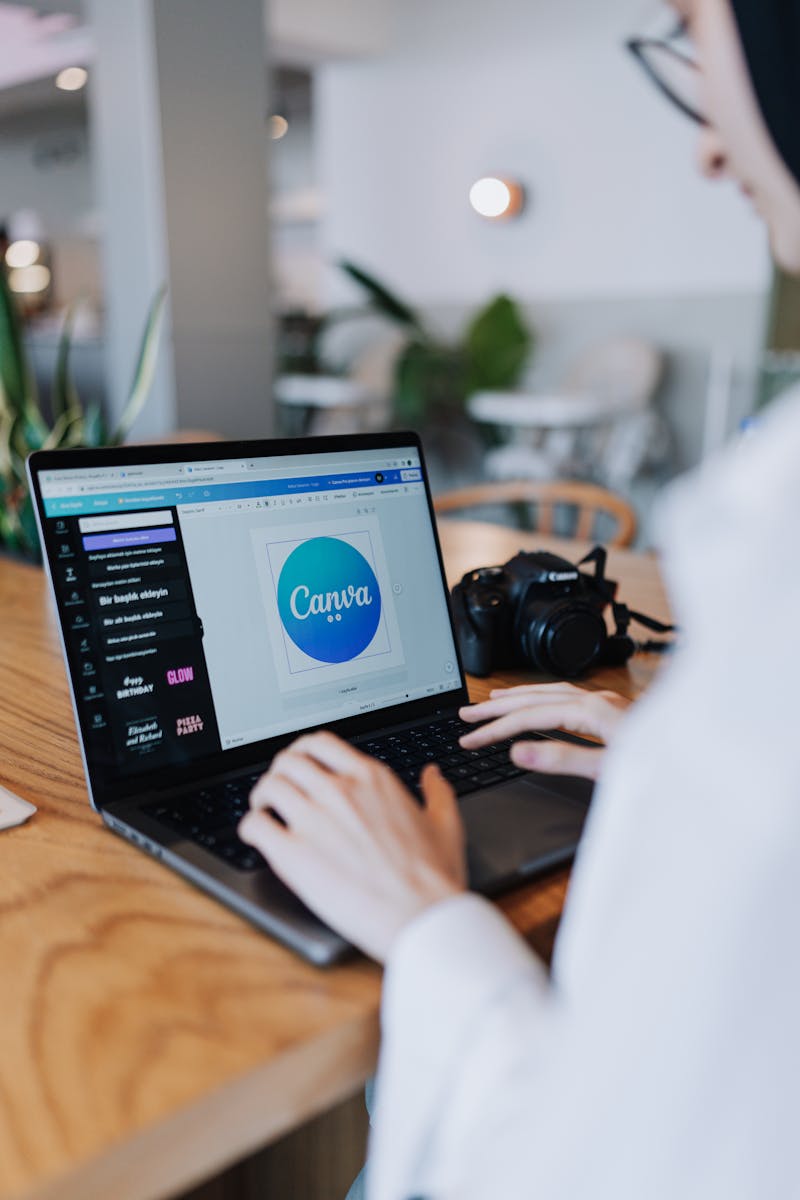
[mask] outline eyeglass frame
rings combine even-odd
[[[665,97],[687,117],[705,129],[709,123],[706,117],[682,98],[662,77],[649,59],[647,53],[647,49],[656,49],[665,53],[695,71],[699,71],[699,65],[694,59],[676,49],[667,39],[640,37],[626,39],[624,44],[650,80]],[[673,36],[679,36],[684,28],[682,24]]]

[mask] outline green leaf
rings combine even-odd
[[[52,391],[52,400],[53,416],[57,419],[64,414],[78,415],[81,411],[81,403],[70,372],[69,366],[73,329],[77,307],[74,303],[68,309],[65,316],[59,341]]]
[[[140,347],[128,401],[117,428],[109,440],[112,445],[122,443],[145,406],[152,384],[165,309],[167,289],[163,284],[158,291],[150,307]]]
[[[18,518],[20,533],[20,542],[22,547],[35,561],[41,561],[41,549],[33,506],[30,495],[26,492],[18,511]]]
[[[13,422],[8,443],[11,476],[16,482],[26,484],[25,462],[30,449],[30,445],[27,439],[23,417],[16,417]]]
[[[21,327],[14,298],[11,292],[4,269],[0,269],[0,382],[2,386],[2,401],[11,413],[21,413],[29,397],[30,379],[22,337]]]
[[[2,411],[0,418],[0,542],[10,549],[23,552],[36,558],[38,551],[38,538],[35,532],[35,519],[28,495],[24,456],[26,451],[23,428],[23,418],[18,414],[11,415],[8,411]]]
[[[25,454],[43,448],[49,433],[47,425],[36,408],[26,403],[20,415],[20,438],[24,439]]]
[[[499,295],[475,316],[465,331],[463,343],[468,362],[466,385],[466,395],[479,390],[504,390],[513,387],[519,380],[523,368],[533,348],[534,338],[524,322],[517,306],[508,296]]]
[[[413,328],[424,336],[425,332],[418,314],[408,305],[366,271],[347,260],[340,260],[339,267],[368,293],[373,306],[389,319],[404,326]]]
[[[102,411],[99,405],[95,403],[89,406],[84,419],[82,444],[89,448],[105,445],[108,439],[106,426]]]
[[[61,413],[42,445],[42,449],[49,450],[69,446],[80,445],[83,441],[83,430],[84,420],[82,410],[77,411],[69,410]]]
[[[0,497],[4,496],[12,477],[13,472],[11,442],[15,423],[18,418],[11,415],[10,411],[0,406]]]
[[[412,342],[402,351],[395,364],[394,417],[397,424],[409,428],[417,428],[422,422],[426,413],[427,382],[429,363],[429,354],[425,345],[418,342]]]
[[[466,361],[460,348],[427,341],[410,342],[398,358],[395,370],[395,395],[394,400],[395,418],[398,423],[416,427],[433,417],[442,418],[463,406],[466,370]]]
[[[19,547],[19,531],[15,516],[12,511],[4,506],[0,511],[0,542],[11,550],[17,550]]]

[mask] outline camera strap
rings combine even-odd
[[[655,633],[666,634],[677,632],[676,626],[663,623],[646,615],[630,609],[623,603],[614,601],[612,605],[612,612],[616,625],[615,638],[626,638],[631,641],[628,631],[630,622],[634,621]],[[664,653],[674,646],[674,640],[660,641],[651,639],[644,642],[633,643],[634,651]]]
[[[649,640],[643,643],[637,643],[630,637],[629,628],[631,620],[656,633],[668,634],[677,632],[677,627],[663,622],[632,609],[616,599],[617,584],[605,576],[607,553],[605,547],[597,545],[577,564],[579,568],[587,563],[593,563],[595,568],[594,575],[588,578],[610,605],[616,626],[615,632],[609,640],[609,658],[614,662],[624,662],[637,651],[663,653],[674,647],[674,640],[664,641]]]

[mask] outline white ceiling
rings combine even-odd
[[[41,13],[39,3],[35,9],[23,4],[0,2],[0,88],[8,88],[46,77],[52,78],[62,67],[76,63],[81,64],[89,60],[92,53],[91,39],[86,28],[75,14],[63,12]]]
[[[89,64],[95,55],[91,27],[83,22],[82,0],[0,0],[0,118],[50,106],[61,107],[75,100],[53,87],[53,78],[63,66]],[[333,58],[370,56],[384,51],[388,40],[389,14],[393,0],[264,0],[270,58],[274,64],[307,67]]]
[[[14,0],[18,5],[25,6],[42,14],[68,14],[79,18],[82,13],[82,0]]]

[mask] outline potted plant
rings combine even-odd
[[[146,321],[128,400],[116,429],[109,431],[99,405],[83,406],[71,376],[69,364],[75,308],[68,310],[60,338],[52,389],[50,419],[42,409],[23,343],[21,324],[4,271],[0,268],[0,548],[40,562],[41,554],[35,519],[25,471],[26,456],[34,450],[115,445],[123,441],[144,406],[151,387],[167,291],[163,286],[154,297]]]
[[[396,361],[394,383],[394,419],[397,424],[415,427],[437,425],[449,426],[463,418],[465,401],[475,392],[482,390],[507,390],[516,385],[535,344],[534,334],[526,325],[516,304],[508,295],[498,294],[471,317],[457,341],[449,342],[442,339],[428,326],[417,311],[362,268],[346,260],[339,265],[367,294],[371,308],[402,328],[407,335],[407,340]]]

